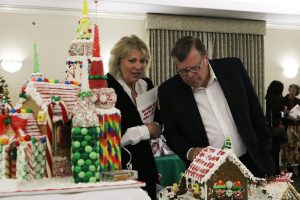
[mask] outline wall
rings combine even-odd
[[[22,84],[24,81],[29,79],[33,70],[33,41],[35,37],[38,46],[39,52],[40,69],[44,76],[48,77],[50,79],[55,79],[64,80],[65,74],[67,67],[65,64],[68,53],[69,46],[76,36],[77,23],[81,16],[49,15],[27,14],[4,13],[0,13],[0,58],[4,58],[5,54],[9,53],[12,54],[18,58],[24,60],[23,67],[21,70],[13,74],[6,72],[0,67],[0,74],[3,75],[9,85],[10,95],[13,105],[17,102],[18,94],[20,93]],[[105,67],[107,67],[110,49],[122,36],[135,34],[144,40],[146,39],[145,24],[144,20],[143,20],[108,18],[100,17],[98,21],[100,32],[100,39],[101,51],[104,61]],[[32,20],[36,21],[36,25],[35,32],[32,25]]]
[[[35,36],[39,50],[40,70],[47,78],[55,78],[60,80],[64,80],[64,72],[67,68],[65,62],[68,55],[68,48],[72,41],[76,36],[77,23],[81,16],[53,15],[29,14],[0,13],[0,59],[7,52],[13,52],[14,55],[19,55],[24,61],[23,67],[19,72],[12,74],[5,72],[0,67],[0,74],[4,75],[9,87],[13,104],[16,102],[23,82],[31,77],[33,66],[33,40]],[[296,56],[300,63],[300,30],[294,30],[276,29],[268,28],[265,37],[265,90],[270,82],[275,79],[282,81],[285,86],[284,94],[286,94],[288,85],[292,83],[296,83],[300,84],[300,71],[295,79],[288,79],[283,76],[282,70],[280,64],[280,60],[285,54],[290,53]],[[110,49],[119,38],[125,35],[135,34],[146,41],[146,37],[145,24],[144,20],[139,20],[119,18],[108,18],[102,17],[97,20],[100,27],[100,41],[103,59],[106,66],[109,56]],[[34,32],[32,22],[34,19],[37,24]]]
[[[282,59],[287,56],[292,56],[296,58],[300,65],[300,30],[296,30],[276,29],[269,28],[266,32],[265,39],[265,88],[266,90],[269,84],[272,80],[280,80],[284,85],[284,90],[283,95],[287,94],[288,90],[288,86],[293,83],[300,84],[300,68],[296,77],[292,79],[286,78],[283,74],[282,68],[280,65]]]

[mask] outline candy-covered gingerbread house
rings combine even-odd
[[[56,176],[61,176],[70,175],[69,154],[70,156],[70,130],[63,130],[68,128],[64,125],[68,123],[74,110],[77,99],[77,95],[79,91],[79,86],[68,83],[70,82],[61,83],[57,80],[49,80],[42,77],[37,78],[33,77],[31,81],[30,80],[23,91],[22,90],[21,96],[27,96],[27,100],[23,103],[21,109],[31,108],[34,116],[37,120],[42,133],[47,136],[47,149],[46,153],[47,163],[47,177]]]
[[[9,113],[0,115],[1,136],[0,139],[0,178],[6,179],[9,178],[21,180],[26,180],[39,179],[45,177],[45,167],[46,163],[45,158],[46,140],[45,136],[42,136],[40,130],[34,117],[32,113],[31,109],[21,109],[16,110],[12,108]]]
[[[247,190],[249,185],[249,181],[256,181],[256,179],[253,175],[235,155],[231,150],[223,150],[215,148],[209,146],[203,149],[199,155],[194,160],[186,171],[185,174],[186,183],[180,183],[187,185],[187,192],[193,184],[198,184],[200,189],[199,194],[199,199],[206,197],[206,198],[211,199],[213,198],[218,199],[238,199],[242,196],[242,199],[246,199],[248,195]]]
[[[286,174],[279,177],[266,179],[254,177],[254,176],[240,160],[239,160],[231,149],[231,144],[230,139],[227,138],[222,149],[215,148],[210,146],[203,148],[201,152],[197,156],[186,171],[182,176],[178,186],[176,182],[172,187],[168,187],[160,192],[160,200],[192,199],[207,200],[205,199],[232,200],[256,200],[260,199],[285,200],[299,200],[300,196],[290,183],[290,177]]]

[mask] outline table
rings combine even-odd
[[[160,185],[164,187],[167,186],[173,185],[173,183],[178,183],[180,177],[180,173],[184,172],[186,169],[186,167],[184,163],[177,155],[173,154],[174,155],[161,156],[155,157],[155,160],[158,171],[162,176],[161,180],[160,181]]]
[[[139,181],[133,180],[122,181],[108,182],[103,181],[98,183],[76,184],[73,183],[71,178],[52,178],[48,179],[33,180],[29,182],[21,182],[14,179],[10,179],[0,180],[0,199],[11,200],[57,200],[80,200],[84,199],[89,200],[97,200],[101,199],[110,200],[151,200],[145,191],[140,188],[146,184]]]
[[[96,191],[86,192],[67,194],[54,194],[44,195],[24,196],[2,197],[1,200],[101,200],[99,199],[108,200],[151,200],[149,196],[140,188],[127,188],[129,189],[108,190]]]

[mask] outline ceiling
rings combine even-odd
[[[96,13],[96,7],[99,15],[110,17],[123,17],[141,19],[145,18],[146,13],[159,13],[172,14],[191,15],[215,17],[235,18],[246,19],[267,20],[267,27],[274,27],[294,29],[300,29],[300,1],[296,0],[211,0],[98,0],[98,4],[96,5],[93,0],[88,0],[90,12],[92,15]],[[83,0],[0,0],[0,12],[36,13],[51,14],[77,15],[81,15],[81,9]]]

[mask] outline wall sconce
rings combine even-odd
[[[298,60],[296,60],[292,58],[287,58],[281,63],[282,69],[283,67],[283,72],[284,76],[291,79],[292,78],[296,77],[298,72],[299,65],[297,61]]]
[[[12,73],[16,72],[20,70],[23,64],[23,60],[11,59],[0,59],[0,63],[3,69],[8,72]]]

